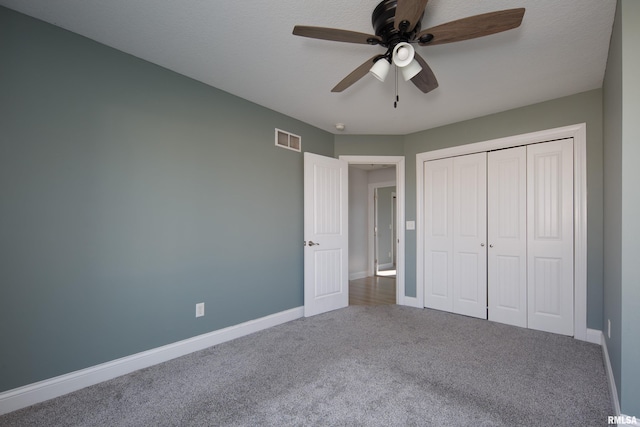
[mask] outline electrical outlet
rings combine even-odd
[[[204,316],[205,312],[205,305],[203,301],[202,303],[200,303],[196,304],[196,317],[200,317]]]
[[[608,330],[607,334],[609,339],[611,338],[611,322],[609,318],[608,321]]]

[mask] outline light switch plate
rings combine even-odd
[[[205,302],[196,304],[196,317],[200,317],[204,316],[204,312],[205,306],[204,308],[204,303]]]
[[[406,230],[415,230],[415,221],[406,221]]]

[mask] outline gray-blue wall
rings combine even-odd
[[[603,88],[604,124],[604,214],[604,303],[603,308],[604,322],[603,326],[611,365],[616,382],[618,396],[620,396],[621,376],[621,365],[622,287],[621,274],[622,252],[622,140],[622,76],[621,7],[618,3]],[[608,337],[608,325],[610,321],[611,338]]]
[[[394,135],[335,135],[335,157],[342,155],[359,155],[382,156],[400,156],[404,155],[404,136]]]
[[[303,221],[302,154],[274,146],[274,127],[301,135],[304,150],[330,156],[334,153],[333,135],[61,29],[0,7],[0,345],[0,392],[302,305],[303,301]],[[206,302],[206,316],[195,319],[195,303]]]
[[[623,414],[640,416],[640,265],[637,260],[640,249],[640,192],[638,188],[640,181],[640,120],[640,83],[638,79],[640,72],[640,29],[638,25],[640,18],[640,2],[628,0],[618,1],[604,86],[605,148],[605,185],[606,195],[604,207],[605,229],[605,257],[604,318],[611,321],[611,337],[606,340]]]
[[[621,331],[622,337],[621,406],[622,412],[631,415],[640,416],[640,231],[640,166],[640,40],[640,3],[636,0],[622,0],[622,13],[623,100],[622,109],[622,251],[622,326]]]

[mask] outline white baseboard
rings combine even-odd
[[[0,393],[0,415],[4,414],[84,388],[123,375],[210,347],[231,340],[303,317],[304,311],[303,306],[292,309],[184,340],[84,369]]]
[[[369,276],[367,272],[368,271],[362,271],[360,272],[350,273],[349,276],[349,280],[352,280],[361,279]]]
[[[586,337],[585,341],[593,344],[602,345],[603,334],[602,331],[598,330],[591,329],[587,329],[586,333]]]
[[[600,336],[604,361],[606,374],[608,380],[611,403],[614,410],[614,414],[622,418],[622,423],[629,425],[640,425],[640,417],[636,416],[629,416],[621,413],[621,409],[614,376],[609,356],[609,354],[604,333],[600,332]],[[587,332],[589,335],[589,330]]]
[[[605,337],[603,333],[601,333],[601,342],[604,361],[606,374],[608,379],[610,396],[612,405],[615,415],[621,415],[621,410],[615,380],[613,373],[608,350]]]

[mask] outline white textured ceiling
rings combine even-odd
[[[423,29],[463,17],[504,9],[526,7],[526,12],[520,28],[474,40],[417,49],[431,67],[439,82],[439,88],[425,95],[410,82],[399,81],[399,108],[393,108],[395,84],[392,72],[384,84],[367,75],[343,93],[330,93],[331,88],[355,68],[378,52],[385,53],[382,47],[308,39],[291,35],[294,25],[323,26],[372,33],[371,14],[379,0],[179,0],[0,0],[0,4],[51,23],[333,133],[339,133],[333,125],[344,122],[347,134],[405,134],[602,87],[616,2],[611,0],[429,0],[422,25]]]

